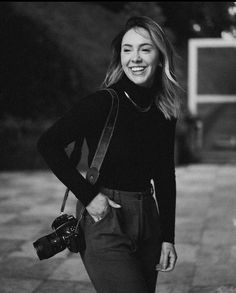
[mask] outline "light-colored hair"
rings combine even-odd
[[[180,113],[180,101],[178,93],[180,87],[175,77],[173,57],[175,53],[174,49],[161,27],[154,21],[150,18],[145,16],[136,16],[128,19],[123,30],[115,37],[111,44],[112,50],[112,57],[104,80],[101,87],[108,87],[117,82],[123,76],[124,72],[121,64],[121,60],[120,56],[122,39],[126,32],[132,29],[144,28],[149,34],[153,42],[159,51],[160,53],[160,64],[157,68],[156,73],[155,80],[160,86],[155,102],[157,106],[163,113],[167,119],[171,119],[171,117],[178,117]]]

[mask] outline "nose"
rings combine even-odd
[[[134,62],[138,62],[142,61],[141,57],[138,51],[134,51],[132,55],[131,60]]]

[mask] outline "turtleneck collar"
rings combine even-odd
[[[150,88],[138,85],[133,82],[124,74],[123,74],[122,78],[117,82],[117,86],[123,90],[123,91],[127,92],[131,99],[140,106],[142,107],[146,107],[150,105],[151,101],[155,99],[154,98],[157,92],[157,90],[156,86],[150,87]]]

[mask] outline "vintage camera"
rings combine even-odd
[[[54,220],[51,226],[54,232],[38,239],[33,244],[34,247],[40,260],[47,259],[62,251],[67,248],[72,252],[76,253],[83,250],[84,246],[83,235],[81,229],[77,230],[76,228],[78,220],[72,215],[62,214]]]

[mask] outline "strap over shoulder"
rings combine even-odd
[[[117,119],[119,108],[119,98],[115,90],[110,88],[104,88],[106,89],[101,89],[107,91],[111,94],[112,102],[111,107],[100,138],[95,154],[89,169],[88,170],[86,174],[86,178],[90,183],[94,185],[97,181],[99,176],[99,172],[107,151],[114,131],[115,124]],[[64,198],[61,207],[61,213],[63,213],[65,208],[65,206],[69,193],[69,189],[67,188],[65,192]]]
[[[112,98],[112,103],[107,119],[100,138],[95,154],[90,167],[87,172],[86,178],[91,184],[95,184],[98,179],[99,175],[99,172],[109,146],[114,130],[115,124],[117,119],[119,107],[119,99],[117,94],[115,90],[108,88],[107,88],[103,90],[105,90],[109,92]]]

